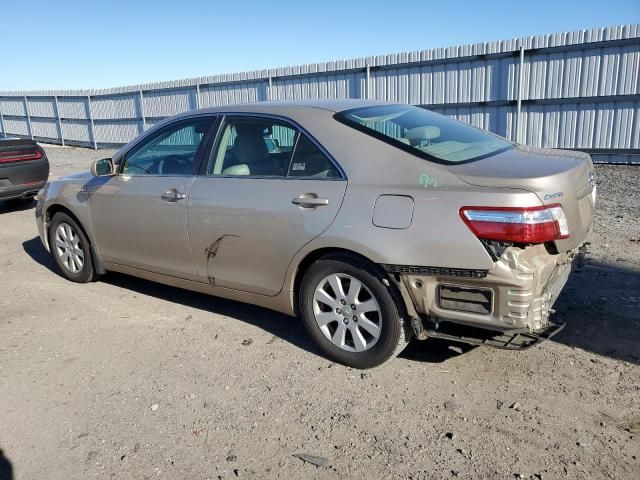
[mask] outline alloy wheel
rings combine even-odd
[[[355,277],[347,274],[338,273],[329,275],[320,281],[314,292],[313,309],[315,320],[325,337],[342,350],[353,352],[360,352],[368,350],[374,346],[380,337],[382,326],[381,309],[377,300],[368,287]]]
[[[55,246],[57,254],[63,266],[70,272],[76,274],[82,270],[84,265],[84,253],[80,239],[80,237],[71,225],[63,222],[58,225],[55,234]]]

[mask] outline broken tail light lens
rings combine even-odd
[[[515,243],[542,243],[570,237],[567,220],[561,205],[554,204],[540,207],[464,207],[460,209],[460,214],[463,220],[471,230],[479,239],[508,241]]]
[[[8,151],[0,152],[0,164],[20,162],[25,161],[38,160],[43,157],[43,153],[39,150],[21,150],[17,151]]]

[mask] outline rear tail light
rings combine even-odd
[[[531,207],[464,207],[460,209],[460,214],[463,220],[471,230],[479,239],[508,241],[515,243],[542,243],[559,239],[563,239],[569,236],[568,222],[560,204],[547,205],[549,206]]]
[[[18,151],[6,151],[0,152],[0,164],[20,162],[24,161],[37,160],[41,159],[43,155],[42,151],[38,150],[20,150]]]

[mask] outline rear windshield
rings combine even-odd
[[[441,163],[462,163],[481,159],[511,149],[514,145],[501,137],[425,109],[409,105],[380,105],[347,110],[339,113],[334,117],[340,121],[390,144],[421,157]]]

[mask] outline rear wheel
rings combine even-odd
[[[72,217],[66,214],[61,212],[54,215],[49,232],[49,245],[52,256],[62,275],[73,282],[84,283],[92,281],[95,275],[91,254],[90,244],[83,231]]]
[[[401,303],[397,302],[393,291],[383,283],[384,275],[373,266],[354,256],[341,254],[322,258],[312,264],[304,274],[299,295],[299,302],[302,319],[308,332],[322,351],[331,359],[343,364],[357,368],[371,368],[381,364],[394,355],[398,354],[407,345],[408,337]]]

